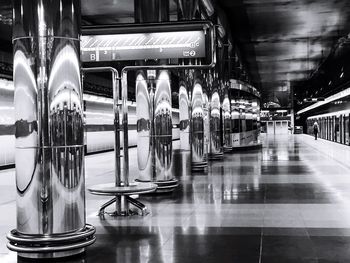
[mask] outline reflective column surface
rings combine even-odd
[[[210,125],[210,142],[209,149],[208,158],[213,160],[215,159],[222,158],[223,154],[223,151],[221,143],[221,125],[220,108],[221,106],[219,94],[216,90],[211,96],[210,105],[209,121]]]
[[[13,29],[13,77],[15,90],[14,94],[16,151],[15,149],[17,204],[17,226],[8,236],[9,242],[8,247],[24,257],[36,258],[45,257],[58,257],[82,252],[87,243],[80,237],[70,238],[86,231],[85,209],[84,146],[83,106],[80,69],[80,0],[67,0],[45,1],[41,0],[25,1],[14,0],[13,5],[14,24]],[[89,243],[93,243],[92,238]]]
[[[172,146],[172,118],[171,95],[170,81],[169,72],[165,71],[160,71],[154,86],[151,84],[149,90],[145,76],[141,72],[137,76],[136,84],[137,138],[137,145],[139,174],[139,178],[143,181],[164,181],[172,179],[173,175],[171,172],[173,151]]]
[[[262,135],[263,149],[225,154],[224,160],[210,162],[207,174],[201,173],[191,174],[181,154],[173,157],[178,169],[177,177],[181,185],[172,193],[161,196],[157,195],[143,196],[140,200],[150,208],[151,214],[145,217],[108,218],[104,220],[97,217],[97,209],[107,198],[87,194],[87,220],[96,226],[97,242],[89,247],[83,257],[75,258],[65,262],[235,262],[275,263],[294,262],[350,262],[350,158],[349,147],[320,139],[316,141],[309,135],[286,135],[270,136]],[[0,171],[0,207],[7,215],[0,217],[0,262],[16,262],[16,254],[8,251],[5,246],[5,235],[10,227],[15,227],[15,197],[14,170]],[[88,187],[93,184],[110,182],[114,179],[113,152],[86,156],[86,183]],[[130,163],[130,181],[137,177],[138,163]],[[130,148],[130,157],[137,154],[137,148]],[[180,142],[173,142],[174,149],[180,149]]]

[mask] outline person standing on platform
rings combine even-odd
[[[313,125],[314,137],[315,135],[315,140],[317,140],[317,138],[319,130],[319,126],[316,120]]]

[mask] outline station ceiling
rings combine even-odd
[[[290,82],[307,79],[318,66],[322,59],[328,56],[330,50],[339,38],[348,35],[350,26],[350,1],[346,0],[225,0],[218,0],[219,4],[225,12],[229,20],[232,34],[239,44],[247,62],[249,70],[254,82],[261,84],[262,92],[272,94],[271,90],[281,90]]]
[[[327,57],[331,49],[340,37],[346,36],[349,32],[350,24],[350,0],[345,0],[216,0],[218,10],[226,15],[228,29],[233,39],[239,47],[252,82],[259,86],[264,94],[273,96],[274,92],[283,90],[291,82],[307,79],[313,71],[317,68],[321,61]],[[134,23],[134,0],[82,0],[82,16],[84,25],[123,23]],[[0,49],[5,49],[10,46],[11,28],[9,21],[11,17],[11,0],[2,0],[0,10]],[[170,0],[170,16],[176,16],[176,0]]]

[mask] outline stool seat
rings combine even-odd
[[[132,195],[136,195],[153,192],[157,189],[157,185],[153,183],[145,182],[134,182],[127,186],[115,186],[115,183],[100,184],[89,187],[88,189],[91,194],[109,196],[115,196]]]

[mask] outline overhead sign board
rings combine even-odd
[[[146,60],[151,59],[198,58],[206,58],[208,50],[206,52],[208,37],[203,26],[194,30],[181,30],[181,26],[178,30],[171,31],[151,32],[152,27],[148,28],[148,33],[144,28],[142,32],[138,32],[126,33],[125,30],[121,33],[112,33],[110,31],[106,34],[86,34],[81,37],[81,61],[86,62],[117,61]]]

